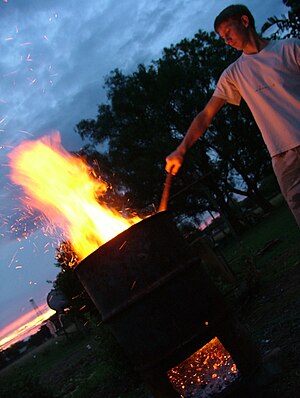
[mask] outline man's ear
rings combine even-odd
[[[244,15],[241,17],[241,21],[245,28],[246,26],[246,29],[249,25],[249,20],[248,16]]]

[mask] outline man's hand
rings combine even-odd
[[[166,157],[166,163],[165,170],[173,175],[176,175],[182,164],[184,160],[184,156],[182,152],[178,149],[176,149],[176,150]]]

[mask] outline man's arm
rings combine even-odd
[[[190,126],[184,138],[180,144],[174,152],[167,156],[166,161],[166,171],[174,175],[177,173],[182,164],[184,160],[185,155],[188,150],[202,135],[206,130],[211,123],[215,115],[219,111],[226,101],[223,99],[213,96],[211,98],[203,110],[195,117]]]

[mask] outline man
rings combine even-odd
[[[251,110],[272,158],[272,164],[282,192],[290,207],[300,228],[300,40],[292,39],[269,41],[260,37],[256,31],[253,15],[245,5],[231,5],[223,10],[217,17],[214,24],[215,30],[226,43],[236,49],[242,51],[242,55],[224,71],[219,80],[213,95],[205,107],[193,120],[184,138],[176,150],[166,158],[166,171],[175,175],[182,164],[187,151],[206,130],[216,114],[226,102],[236,105],[240,105],[241,97],[245,100]]]

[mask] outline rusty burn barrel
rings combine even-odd
[[[134,225],[102,246],[82,261],[76,268],[75,272],[101,314],[104,321],[108,323],[118,340],[128,353],[136,365],[144,367],[173,351],[177,346],[197,335],[206,334],[209,325],[220,321],[225,316],[226,310],[223,298],[201,268],[199,258],[193,257],[191,250],[175,226],[168,212],[161,212]]]
[[[161,212],[134,225],[99,248],[76,266],[75,272],[111,330],[138,370],[145,374],[149,371],[153,373],[153,369],[164,371],[185,358],[218,334],[225,328],[228,310],[223,297],[202,268],[200,259],[194,256],[190,248],[181,235],[168,212]]]

